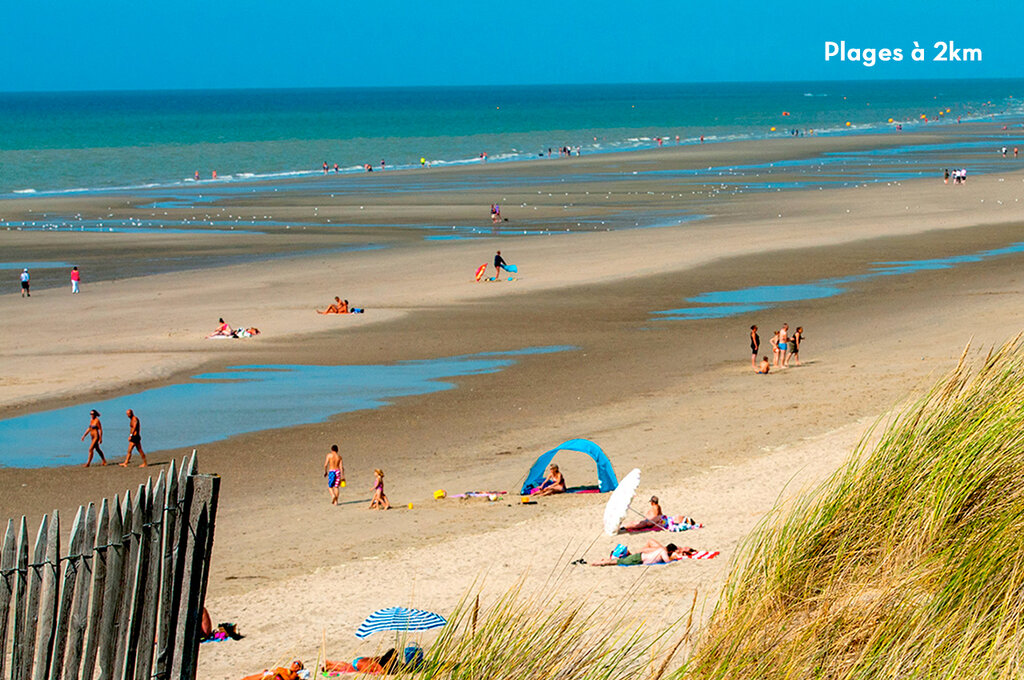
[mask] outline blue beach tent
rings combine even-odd
[[[613,491],[618,485],[617,479],[609,459],[598,445],[586,439],[573,439],[565,442],[541,455],[531,467],[520,493],[525,496],[532,489],[540,486],[544,480],[547,467],[557,453],[564,450],[580,452],[590,456],[596,462],[599,482],[598,487],[601,493]]]

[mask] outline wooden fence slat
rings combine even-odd
[[[38,635],[32,676],[33,680],[47,680],[53,646],[57,613],[58,595],[61,587],[60,570],[60,526],[58,510],[53,510],[46,539],[44,563],[42,567],[42,581],[39,604],[38,627]]]
[[[149,680],[151,673],[154,655],[154,646],[162,555],[161,548],[163,510],[165,498],[164,475],[162,470],[155,486],[148,490],[147,518],[144,530],[144,535],[147,569],[142,589],[141,612],[137,634],[138,646],[135,668],[134,680]],[[126,672],[126,680],[131,678]]]
[[[179,495],[179,481],[175,461],[172,459],[168,471],[166,492],[163,511],[163,533],[161,547],[162,557],[159,614],[158,619],[156,651],[157,655],[155,673],[156,680],[167,680],[170,672],[174,636],[176,629],[176,617],[177,609],[174,605],[175,552],[178,544],[178,535],[181,520],[178,509]]]
[[[104,608],[104,596],[106,584],[108,547],[110,532],[110,513],[108,502],[105,498],[101,503],[94,545],[89,613],[86,642],[82,659],[81,680],[89,680],[93,678],[100,641],[101,625]],[[69,671],[67,680],[77,680]],[[118,501],[115,495],[114,508],[118,507]]]
[[[26,624],[26,609],[28,560],[28,540],[26,519],[23,515],[20,525],[16,563],[14,611],[13,617],[14,625],[13,638],[16,642],[24,639]],[[13,646],[11,665],[11,680],[22,680],[22,658],[24,651],[24,646],[15,642]]]
[[[95,677],[99,680],[111,680],[116,652],[116,638],[121,604],[122,586],[122,574],[124,559],[124,533],[122,507],[116,495],[115,501],[111,510],[110,523],[108,531],[108,543],[106,567],[107,575],[103,596],[104,601],[103,614],[100,622],[99,639]],[[130,508],[130,492],[126,492],[125,507]]]
[[[192,556],[193,541],[188,540],[194,529],[195,521],[191,514],[195,505],[194,486],[195,477],[186,476],[181,490],[180,523],[174,554],[174,564],[175,572],[173,580],[174,592],[172,598],[176,611],[174,615],[175,619],[169,680],[176,680],[181,677],[181,657],[183,650],[184,627],[187,623],[181,612],[182,602],[187,599],[188,585],[183,582],[184,576],[188,571],[186,567]]]
[[[138,561],[142,523],[144,517],[145,485],[140,485],[136,493],[134,503],[131,502],[131,496],[126,491],[124,525],[124,555],[121,576],[121,597],[114,639],[115,647],[114,661],[109,677],[113,680],[123,680],[129,645],[132,641],[129,632],[130,617],[134,607],[136,566]]]
[[[148,541],[145,533],[149,515],[149,496],[152,488],[148,483],[139,487],[132,515],[129,558],[125,571],[125,592],[120,639],[118,647],[117,672],[115,680],[133,677],[138,646],[138,632],[147,566],[146,552]]]
[[[186,492],[187,507],[182,511],[187,520],[187,526],[183,525],[184,566],[175,644],[175,653],[171,676],[172,680],[189,680],[195,677],[195,666],[198,653],[198,637],[208,571],[208,550],[218,497],[220,477],[212,475],[196,475],[188,478],[189,487]]]
[[[26,680],[32,677],[37,627],[39,615],[39,602],[44,564],[49,516],[44,515],[41,521],[28,571],[28,592],[24,634],[20,643],[22,647],[20,677]]]
[[[84,531],[81,540],[81,546],[78,552],[81,556],[78,563],[78,574],[74,595],[74,605],[71,614],[67,643],[67,654],[64,666],[64,680],[78,680],[80,671],[83,645],[89,610],[89,591],[92,581],[96,535],[96,506],[91,502],[86,510]],[[58,668],[51,673],[51,680],[60,680]]]
[[[14,571],[16,563],[16,536],[13,519],[9,518],[0,556],[0,678],[4,677],[5,662],[7,656],[6,647],[11,600],[16,580],[16,572]]]
[[[86,519],[86,509],[80,506],[76,515],[69,540],[69,553],[65,560],[63,576],[61,580],[60,600],[57,609],[57,613],[48,680],[60,680],[62,672],[70,626],[70,618],[80,570]]]

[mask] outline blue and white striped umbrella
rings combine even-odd
[[[363,639],[374,633],[384,631],[424,631],[442,627],[446,624],[446,620],[439,615],[430,611],[400,607],[390,607],[373,612],[359,627],[355,634],[357,638]]]

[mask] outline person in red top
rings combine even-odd
[[[79,288],[80,278],[80,273],[77,266],[73,266],[70,277],[72,289],[72,294],[76,294],[80,292]]]

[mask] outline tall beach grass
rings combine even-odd
[[[1024,678],[1021,645],[1024,638],[1024,343],[1019,337],[977,363],[964,360],[922,398],[894,418],[873,447],[861,442],[851,461],[820,489],[767,519],[745,544],[709,625],[679,676],[690,678]]]

